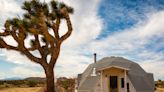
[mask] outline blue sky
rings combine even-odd
[[[164,79],[164,43],[164,1],[162,0],[60,0],[75,8],[75,13],[71,17],[73,25],[74,30],[72,35],[62,46],[62,50],[55,69],[55,73],[57,77],[63,76],[74,77],[79,73],[83,72],[86,67],[91,63],[93,63],[93,53],[97,52],[98,60],[104,57],[111,56],[118,56],[126,58],[138,63],[148,72],[154,73],[155,79]],[[11,77],[45,76],[43,70],[39,65],[32,63],[25,57],[16,52],[3,50],[0,50],[0,79]],[[23,0],[2,0],[0,4],[0,28],[3,29],[3,24],[6,19],[14,17],[20,15],[24,12],[20,8],[21,4]],[[62,25],[60,28],[62,34],[65,32],[66,28],[64,21],[62,21]],[[15,44],[11,38],[5,38],[11,44]],[[49,0],[45,1],[49,3]]]
[[[164,1],[162,0],[102,0],[100,5],[99,8],[99,12],[98,10],[99,15],[106,21],[104,21],[105,27],[104,31],[102,33],[99,38],[101,38],[100,39],[105,37],[109,35],[108,34],[113,32],[114,31],[118,31],[126,29],[132,27],[136,24],[141,20],[146,20],[147,18],[146,14],[149,13],[156,11],[160,11],[164,9]]]

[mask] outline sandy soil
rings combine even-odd
[[[157,88],[157,91],[155,92],[164,92],[164,88]]]
[[[32,88],[11,88],[0,90],[0,92],[45,92],[42,90],[45,90],[41,87],[36,87]],[[164,88],[156,88],[158,89],[154,92],[164,92]]]
[[[43,88],[41,87],[35,87],[33,88],[11,88],[0,90],[0,92],[43,92]]]

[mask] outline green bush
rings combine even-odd
[[[33,87],[37,86],[37,81],[28,81],[28,85],[29,87]]]

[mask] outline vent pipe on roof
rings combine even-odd
[[[91,76],[97,76],[96,71],[96,69],[94,65],[92,71]],[[96,63],[96,53],[94,53],[94,63]]]
[[[97,61],[96,58],[97,60],[96,53],[94,53],[94,54],[94,63],[98,62]]]
[[[96,72],[96,68],[93,68],[91,75],[92,76],[97,76]]]

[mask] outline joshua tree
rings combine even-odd
[[[45,71],[46,77],[47,88],[46,92],[55,92],[54,76],[54,72],[53,70],[58,58],[60,51],[61,44],[71,35],[72,31],[72,26],[69,15],[71,13],[73,13],[73,8],[72,8],[68,6],[63,3],[55,1],[54,0],[49,3],[51,4],[48,4],[44,2],[40,2],[37,0],[34,0],[30,1],[25,1],[22,7],[22,9],[26,11],[23,16],[22,18],[14,18],[6,21],[4,25],[4,30],[0,32],[0,47],[1,49],[14,50],[19,52],[24,55],[32,61],[41,65]],[[59,27],[62,19],[66,21],[67,27],[68,28],[67,32],[63,35],[59,35]],[[17,46],[7,44],[7,42],[3,39],[8,36],[10,36],[17,42]],[[30,46],[26,46],[25,43],[28,42],[28,36],[32,36],[34,38],[29,42]],[[36,51],[38,51],[40,55],[40,57],[35,57],[37,56],[32,53]],[[47,57],[49,55],[51,56],[48,60]]]

